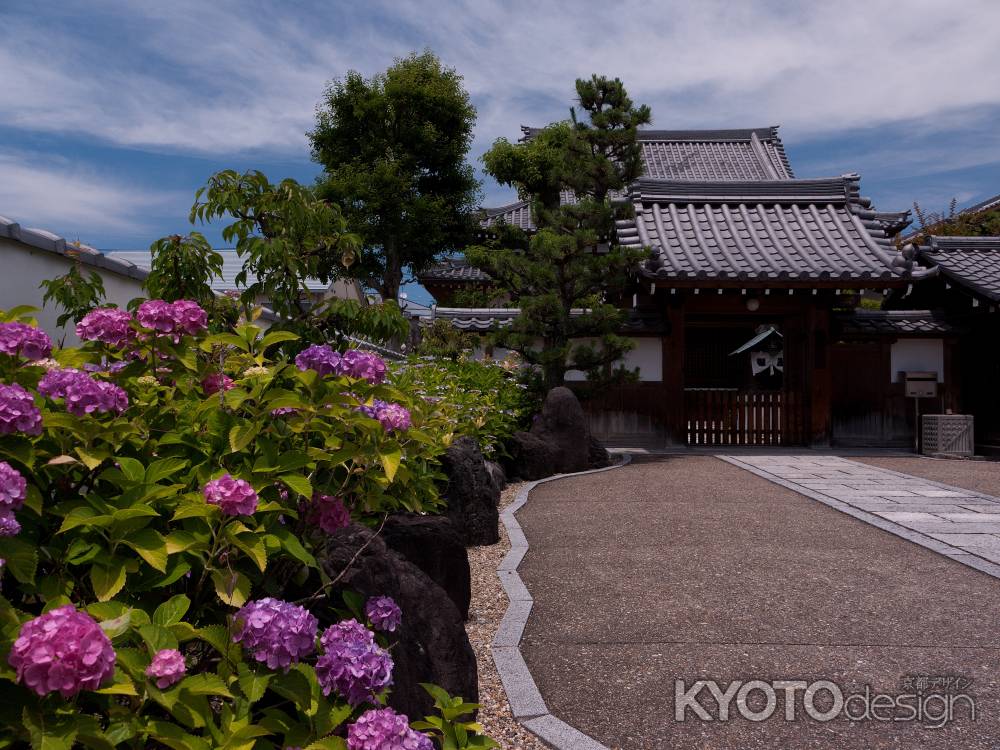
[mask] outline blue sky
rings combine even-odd
[[[930,210],[941,210],[953,196],[964,206],[1000,192],[1000,5],[992,0],[807,3],[789,1],[709,2],[481,0],[473,3],[389,1],[231,2],[175,0],[165,3],[106,0],[94,2],[4,0],[0,5],[0,91],[0,215],[102,248],[144,248],[163,234],[189,231],[186,216],[195,190],[218,168],[259,168],[274,179],[292,177],[309,183],[319,171],[309,158],[306,135],[326,82],[352,69],[374,74],[408,51],[429,47],[460,72],[479,112],[472,163],[497,136],[518,137],[520,124],[542,124],[567,115],[574,78],[596,72],[622,77],[635,99],[652,107],[656,127],[714,128],[778,125],[798,177],[861,172],[863,192],[885,210],[905,209],[916,200]],[[486,204],[510,201],[509,191],[485,181]]]

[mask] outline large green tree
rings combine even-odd
[[[614,220],[626,210],[619,193],[641,174],[640,148],[637,142],[637,128],[650,122],[650,108],[633,104],[620,80],[595,76],[576,81],[578,108],[572,109],[570,119],[531,133],[528,139],[514,144],[501,138],[484,157],[485,170],[501,183],[515,187],[523,198],[530,199],[537,231],[529,238],[516,227],[500,226],[493,242],[467,250],[469,261],[486,270],[522,311],[512,325],[496,334],[496,343],[518,351],[526,361],[541,368],[546,388],[562,384],[567,370],[580,369],[592,380],[604,380],[612,373],[611,366],[631,348],[630,340],[618,334],[626,313],[616,304],[626,287],[632,269],[645,254],[613,243]]]
[[[444,253],[460,248],[471,239],[480,187],[467,160],[476,112],[457,72],[445,66],[429,51],[399,59],[384,73],[367,79],[355,70],[330,84],[317,111],[317,126],[310,134],[313,158],[325,168],[318,184],[319,195],[339,205],[351,229],[362,237],[357,262],[342,271],[382,294],[384,299],[396,299],[405,274],[419,272]]]

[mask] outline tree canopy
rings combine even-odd
[[[462,247],[471,239],[480,188],[467,159],[476,113],[456,71],[443,66],[435,55],[428,51],[397,60],[386,72],[367,79],[354,70],[329,85],[317,110],[316,128],[309,134],[314,159],[325,168],[318,182],[318,195],[338,205],[352,230],[361,237],[357,261],[339,272],[357,279],[387,299],[396,299],[405,273],[418,273],[442,254]]]

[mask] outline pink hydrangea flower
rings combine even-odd
[[[234,615],[234,628],[233,641],[241,644],[259,662],[264,663],[271,669],[286,669],[314,651],[319,621],[306,609],[291,603],[268,597],[248,603]]]
[[[110,640],[97,623],[87,613],[78,611],[71,605],[63,605],[23,624],[8,657],[9,664],[16,669],[18,681],[41,696],[57,691],[65,698],[70,698],[82,690],[97,690],[113,676],[116,656]]]
[[[207,328],[207,312],[195,302],[190,300],[177,300],[171,305],[174,318],[177,328],[189,335],[197,335]]]
[[[95,412],[120,414],[128,408],[128,397],[126,392],[117,385],[97,380],[87,374],[75,369],[49,370],[39,382],[38,388],[39,392],[51,398],[64,398],[67,411],[79,416],[87,415]]]
[[[22,432],[29,435],[39,435],[42,430],[42,420],[40,411],[37,407],[31,394],[18,384],[6,385],[0,383],[0,434],[11,434],[17,432]]]
[[[358,379],[364,379],[373,384],[378,384],[384,381],[386,372],[385,362],[378,356],[370,352],[361,350],[348,350],[343,354],[340,369],[342,374]]]
[[[0,461],[0,510],[5,509],[13,511],[21,508],[26,495],[26,480],[19,472],[4,461]]]
[[[205,393],[210,396],[215,394],[222,390],[226,391],[235,387],[231,378],[224,374],[220,373],[213,373],[201,381],[201,385]]]
[[[348,739],[347,743],[349,750],[434,750],[434,745],[428,736],[410,728],[407,715],[397,714],[392,708],[369,709],[348,727]]]
[[[133,338],[135,333],[131,326],[132,316],[128,311],[115,308],[105,308],[92,309],[77,325],[75,330],[78,337],[83,340],[93,340],[117,347],[126,346]]]
[[[311,345],[296,356],[295,363],[299,370],[314,370],[322,376],[340,373],[341,356],[329,346],[325,345]]]
[[[312,520],[326,533],[332,533],[349,525],[351,521],[350,512],[339,497],[315,493],[312,499]]]
[[[255,512],[258,502],[258,495],[250,484],[244,480],[232,478],[228,473],[218,479],[207,482],[202,491],[207,503],[219,506],[225,515],[251,515]]]
[[[172,305],[164,300],[155,299],[142,302],[137,311],[137,317],[139,324],[145,328],[164,333],[172,333],[176,327],[176,323]]]
[[[18,322],[0,323],[0,353],[12,356],[22,356],[29,360],[37,360],[49,357],[52,350],[52,342],[45,332],[33,326]]]
[[[181,680],[185,676],[186,667],[183,655],[177,649],[161,649],[154,657],[145,674],[153,680],[158,688],[162,690],[168,688]]]
[[[196,335],[207,328],[207,313],[195,302],[188,300],[180,300],[170,303],[160,300],[147,300],[140,305],[137,311],[137,317],[140,324],[144,327],[165,335],[172,335],[176,342],[181,334]]]
[[[317,677],[325,695],[336,692],[346,699],[353,707],[374,699],[375,694],[392,684],[393,662],[388,652],[378,646],[371,631],[355,620],[351,619],[330,626],[321,637],[321,643],[325,651],[318,659],[315,666]]]
[[[404,407],[398,404],[386,402],[376,398],[371,406],[363,405],[356,408],[368,417],[379,421],[386,432],[405,431],[411,426],[411,419],[409,411]]]
[[[370,597],[366,602],[365,611],[366,615],[375,629],[384,632],[394,632],[401,623],[402,613],[400,608],[392,598],[387,596]]]

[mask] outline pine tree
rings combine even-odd
[[[500,139],[484,156],[485,170],[500,183],[515,187],[523,198],[531,200],[536,231],[530,238],[515,227],[499,225],[493,242],[467,250],[468,260],[485,270],[522,311],[510,327],[495,334],[496,344],[518,351],[526,362],[540,367],[547,389],[562,384],[568,370],[583,370],[592,382],[606,379],[613,374],[610,367],[632,347],[630,340],[617,334],[626,314],[615,304],[624,291],[632,270],[644,254],[612,244],[614,221],[625,211],[620,194],[641,172],[640,150],[636,134],[637,128],[650,122],[650,108],[633,104],[620,80],[594,76],[589,80],[576,80],[580,119],[573,107],[570,119],[533,132],[519,144]]]

